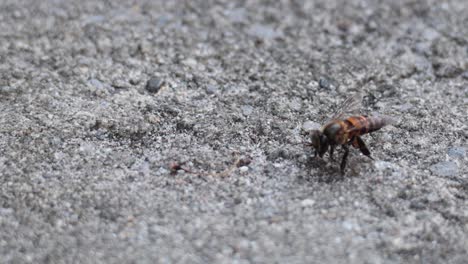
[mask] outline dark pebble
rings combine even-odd
[[[176,125],[176,129],[179,131],[187,131],[192,130],[195,124],[193,120],[183,119],[181,120],[179,120]]]
[[[140,80],[138,79],[130,79],[129,81],[131,85],[136,85],[140,83]]]
[[[454,65],[449,64],[440,62],[435,62],[437,63],[433,63],[434,73],[437,77],[442,78],[453,78],[461,74],[462,74],[462,69]]]
[[[320,88],[324,89],[328,89],[330,88],[330,84],[329,80],[323,77],[322,76],[319,80],[319,84]]]
[[[411,201],[409,206],[411,209],[418,210],[422,210],[426,208],[427,206],[427,201],[423,200],[415,200]]]
[[[396,95],[397,93],[397,89],[394,85],[388,84],[381,84],[377,89],[381,94],[384,97],[391,97]]]
[[[235,198],[234,199],[234,204],[237,205],[242,203],[242,199],[238,197],[237,197]]]
[[[10,94],[14,92],[15,92],[15,88],[13,88],[9,86],[3,86],[1,87],[0,88],[0,94]]]
[[[150,92],[152,93],[156,93],[161,89],[164,84],[164,81],[161,79],[157,77],[151,77],[147,82],[145,89]]]
[[[464,79],[468,79],[468,71],[465,71],[462,75],[462,76]]]
[[[251,162],[252,161],[250,157],[244,157],[240,159],[236,165],[238,166],[236,167],[248,166]]]

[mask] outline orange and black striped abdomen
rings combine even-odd
[[[353,116],[344,120],[347,127],[347,131],[349,131],[349,138],[350,138],[372,132],[378,130],[387,124],[388,124],[388,119],[379,117],[357,116]]]
[[[371,116],[373,117],[363,116],[353,116],[343,120],[336,120],[327,124],[323,128],[323,133],[335,144],[346,144],[350,140],[357,136],[363,135],[377,130],[381,128],[391,122],[391,119],[387,117],[379,117]]]

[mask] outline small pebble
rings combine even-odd
[[[156,93],[161,89],[164,84],[164,81],[161,79],[157,77],[151,77],[147,82],[145,89],[148,91],[152,93]]]
[[[193,58],[188,58],[182,61],[182,63],[186,66],[191,67],[189,68],[196,69],[198,65],[198,61]]]
[[[376,89],[380,92],[383,97],[388,97],[395,96],[397,93],[397,89],[394,85],[388,84],[384,84],[382,85],[381,85]]]
[[[239,171],[242,173],[244,173],[248,171],[250,169],[246,166],[243,166],[239,168]]]
[[[463,78],[468,79],[468,71],[465,71],[462,75]]]
[[[237,23],[244,22],[246,18],[246,12],[245,8],[237,8],[233,9],[229,9],[225,11],[224,12],[224,13],[228,19],[232,22]]]
[[[240,204],[242,203],[242,199],[240,197],[236,197],[235,199],[234,197],[234,204],[237,204],[235,205]]]
[[[176,124],[176,126],[177,130],[181,131],[185,130],[186,131],[192,130],[195,124],[195,121],[190,119],[180,119]]]
[[[129,81],[131,85],[136,85],[141,81],[138,79],[130,79]]]
[[[379,171],[383,171],[387,169],[391,169],[395,167],[397,167],[392,163],[384,161],[375,161],[374,164],[375,168]]]
[[[298,99],[294,100],[292,100],[289,104],[290,108],[295,111],[300,111],[302,107],[302,102]]]
[[[454,176],[458,174],[458,167],[456,163],[452,161],[443,161],[445,162],[440,162],[431,166],[430,169],[434,174],[441,176],[447,177]]]
[[[208,94],[212,94],[216,93],[217,89],[218,90],[217,86],[213,85],[207,85],[206,88],[206,93]]]
[[[437,77],[444,78],[453,78],[461,74],[462,74],[462,69],[454,65],[447,63],[438,61],[433,63],[434,73]]]
[[[315,122],[311,121],[306,121],[302,126],[303,130],[308,131],[319,129],[321,125]]]
[[[302,199],[301,206],[304,207],[309,207],[314,205],[315,203],[315,201],[311,199],[304,199],[303,201]]]
[[[453,147],[448,150],[448,155],[453,158],[462,158],[466,157],[466,148],[462,147]]]
[[[347,231],[352,230],[356,228],[356,224],[350,221],[344,221],[342,224],[344,229],[349,230]]]
[[[243,115],[248,116],[253,112],[254,108],[251,106],[247,105],[243,105],[242,107],[241,105],[241,108]]]
[[[91,79],[88,81],[90,85],[91,85],[97,89],[103,89],[104,87],[103,83],[100,80],[96,79]]]
[[[324,89],[328,89],[330,88],[330,84],[329,80],[323,77],[322,76],[319,80],[319,84],[320,88]]]
[[[4,86],[0,87],[0,94],[9,94],[14,92],[15,90],[15,89],[9,86]]]
[[[117,79],[112,82],[112,87],[116,88],[117,89],[122,89],[129,88],[128,84],[125,80],[119,79]]]
[[[251,157],[244,157],[242,158],[238,161],[237,166],[240,167],[247,166],[252,162]]]
[[[273,39],[281,35],[272,27],[264,25],[258,24],[254,24],[248,28],[247,33],[252,36],[261,39]]]

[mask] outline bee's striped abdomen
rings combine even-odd
[[[391,119],[384,116],[381,117],[377,116],[353,116],[343,120],[347,125],[350,134],[350,138],[372,132],[378,130],[391,122]]]
[[[347,122],[348,127],[347,131],[349,131],[350,135],[349,139],[355,137],[353,136],[358,136],[363,134],[368,133],[369,129],[370,123],[365,116],[353,116],[344,120],[346,124]]]
[[[387,125],[393,122],[393,119],[389,118],[391,117],[383,116],[369,116],[371,117],[366,117],[366,118],[369,123],[369,128],[367,132],[368,133],[378,130]]]
[[[343,120],[337,120],[327,124],[322,129],[324,134],[331,140],[337,144],[345,144],[354,138],[361,135],[375,131],[390,123],[391,119],[387,117],[383,116],[374,116],[370,117],[364,116],[353,116]]]

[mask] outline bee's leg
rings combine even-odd
[[[331,145],[330,148],[329,152],[330,160],[334,161],[332,160],[334,160],[333,155],[335,147],[335,145]]]
[[[359,148],[359,144],[357,140],[357,137],[356,136],[354,137],[349,141],[354,148]]]
[[[349,152],[349,147],[346,145],[342,145],[343,149],[344,149],[344,153],[341,164],[340,169],[341,169],[341,173],[344,174],[344,170],[346,166],[347,159]]]
[[[356,141],[358,145],[359,149],[362,153],[368,157],[373,160],[373,158],[371,156],[370,152],[364,142],[361,137],[357,136],[356,139]]]

